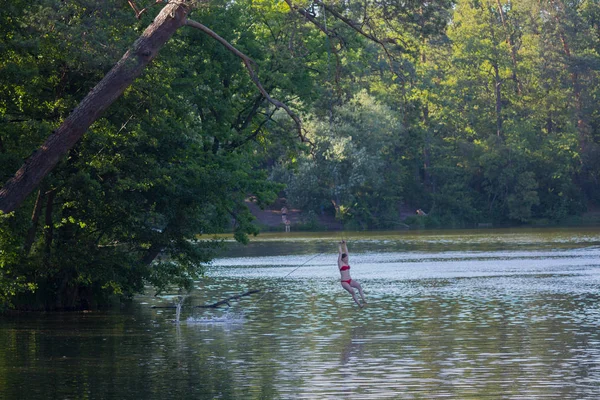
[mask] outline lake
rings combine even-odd
[[[0,399],[451,399],[600,399],[600,228],[562,229],[370,232],[366,233],[266,234],[254,239],[248,247],[234,244],[216,260],[192,292],[180,299],[175,293],[161,297],[139,296],[132,305],[111,312],[31,314],[0,318]],[[337,243],[342,237],[348,241],[352,278],[361,282],[369,303],[361,310],[341,287],[337,267]],[[215,310],[197,307],[251,291],[261,290]],[[180,316],[175,308],[155,308],[151,306],[173,306],[181,300]]]

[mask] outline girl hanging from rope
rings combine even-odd
[[[341,284],[343,288],[349,292],[352,296],[357,305],[362,308],[367,302],[364,295],[362,288],[358,281],[351,279],[349,269],[350,271],[350,266],[348,264],[348,251],[347,246],[345,240],[342,240],[339,245],[338,265],[341,276]],[[355,287],[358,291],[362,299],[362,305],[359,301],[354,290]]]

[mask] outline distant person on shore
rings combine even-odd
[[[285,232],[290,232],[290,227],[291,223],[287,216],[288,209],[284,206],[281,210],[282,222],[284,223],[285,227]]]
[[[348,263],[349,257],[347,246],[345,240],[342,240],[339,245],[338,267],[341,275],[341,286],[351,294],[353,299],[359,307],[363,307],[367,302],[364,295],[362,288],[359,282],[355,280],[351,279],[349,269],[350,271],[350,267]],[[362,305],[359,301],[356,295],[354,288],[358,290],[362,300]]]

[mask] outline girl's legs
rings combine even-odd
[[[360,295],[362,299],[363,303],[367,303],[361,286],[359,282],[355,280],[352,280],[350,284],[350,286],[354,287],[354,288],[358,289]]]
[[[342,287],[346,290],[352,295],[353,299],[358,306],[362,307],[362,305],[359,301],[356,295],[354,290],[351,285],[354,281],[352,281],[350,285],[346,282],[341,282]]]

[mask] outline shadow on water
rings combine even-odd
[[[267,236],[245,248],[234,246],[210,267],[207,275],[181,303],[181,309],[151,309],[151,305],[175,305],[178,296],[140,297],[132,308],[116,313],[27,315],[2,319],[0,327],[0,398],[55,399],[164,399],[312,399],[316,398],[371,399],[393,398],[420,399],[448,398],[463,399],[598,399],[600,395],[600,311],[598,289],[600,284],[600,230],[489,231],[349,234],[352,274],[364,287],[370,304],[361,311],[340,286],[336,263],[336,235]],[[201,309],[194,306],[212,303],[251,289],[263,289],[260,293],[239,299],[226,309]]]

